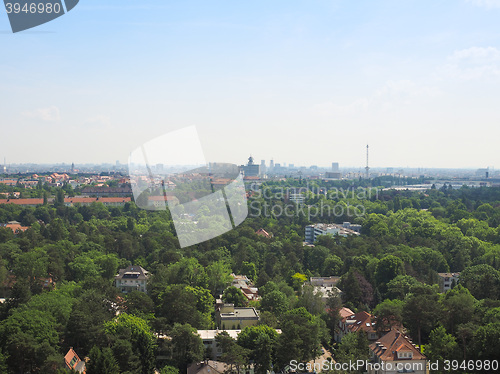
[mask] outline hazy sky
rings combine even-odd
[[[197,127],[207,160],[242,164],[251,153],[257,161],[274,158],[275,162],[325,166],[337,161],[342,166],[364,166],[366,143],[370,143],[370,166],[453,167],[500,167],[500,0],[417,1],[251,0],[80,0],[80,4],[65,16],[28,31],[12,34],[5,11],[0,12],[0,158],[7,157],[8,162],[125,162],[133,149],[162,134],[192,125]]]

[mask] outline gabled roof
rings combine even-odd
[[[269,238],[271,238],[271,236],[267,231],[262,228],[261,228],[255,232],[257,233],[255,234]]]
[[[149,277],[149,272],[140,266],[136,265],[131,265],[127,267],[127,268],[119,270],[119,274],[115,276],[115,279],[128,279],[141,280],[145,280]]]
[[[383,361],[392,361],[399,360],[403,361],[408,360],[425,360],[426,358],[412,343],[412,341],[398,330],[393,329],[374,343],[370,344],[370,348],[374,354]],[[402,351],[413,353],[412,358],[399,358],[397,353]]]
[[[362,311],[355,314],[346,317],[342,319],[342,322],[346,324],[348,331],[355,332],[361,330],[367,332],[371,332],[375,331],[375,323],[372,322],[372,315],[366,311]]]
[[[354,314],[354,312],[348,308],[343,307],[339,310],[339,314],[342,319],[343,319],[349,316]]]

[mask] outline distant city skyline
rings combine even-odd
[[[463,0],[455,2],[409,1],[350,2],[335,0],[225,2],[195,0],[188,2],[87,0],[65,16],[30,31],[12,34],[5,11],[0,12],[0,45],[3,50],[0,73],[0,157],[10,163],[112,163],[126,163],[130,152],[148,140],[181,128],[196,124],[207,161],[242,164],[250,153],[259,161],[325,166],[338,161],[342,167],[365,168],[365,145],[370,144],[370,167],[471,168],[500,167],[498,148],[500,113],[497,108],[500,97],[500,0]]]

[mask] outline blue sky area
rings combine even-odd
[[[311,0],[303,1],[127,0],[80,0],[79,5],[63,17],[28,31],[12,34],[6,12],[0,12],[0,156],[11,162],[125,162],[131,150],[150,139],[187,126],[196,125],[208,161],[243,163],[250,153],[258,160],[274,158],[275,162],[325,166],[337,161],[342,166],[364,166],[366,143],[370,144],[372,166],[396,167],[499,167],[500,109],[500,0],[453,1],[357,1]]]

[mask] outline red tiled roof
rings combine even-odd
[[[4,226],[4,227],[9,228],[15,233],[19,232],[17,231],[21,231],[23,232],[29,229],[29,227],[23,226],[22,225],[18,223],[12,224],[9,223]]]
[[[354,314],[354,312],[348,308],[343,307],[339,310],[339,314],[343,320],[346,317],[350,316]]]
[[[262,229],[259,229],[256,233],[257,235],[264,236],[268,238],[272,237],[271,236],[268,232],[261,228]]]
[[[0,199],[0,204],[6,204],[25,205],[42,205],[43,203],[43,199],[33,198],[30,198],[26,199],[10,199],[4,200],[6,199]]]
[[[386,334],[374,343],[370,344],[370,348],[374,353],[374,354],[384,361],[390,361],[399,360],[403,361],[410,360],[425,360],[426,358],[412,343],[410,339],[397,330],[392,330]],[[412,358],[398,358],[397,351],[408,351],[413,354]]]
[[[350,324],[347,324],[347,329],[351,331],[351,332],[355,332],[361,330],[366,332],[375,331],[375,329],[372,323],[372,315],[365,311],[362,311],[352,315],[343,318],[342,322],[347,323],[345,322],[354,320],[354,323]]]

